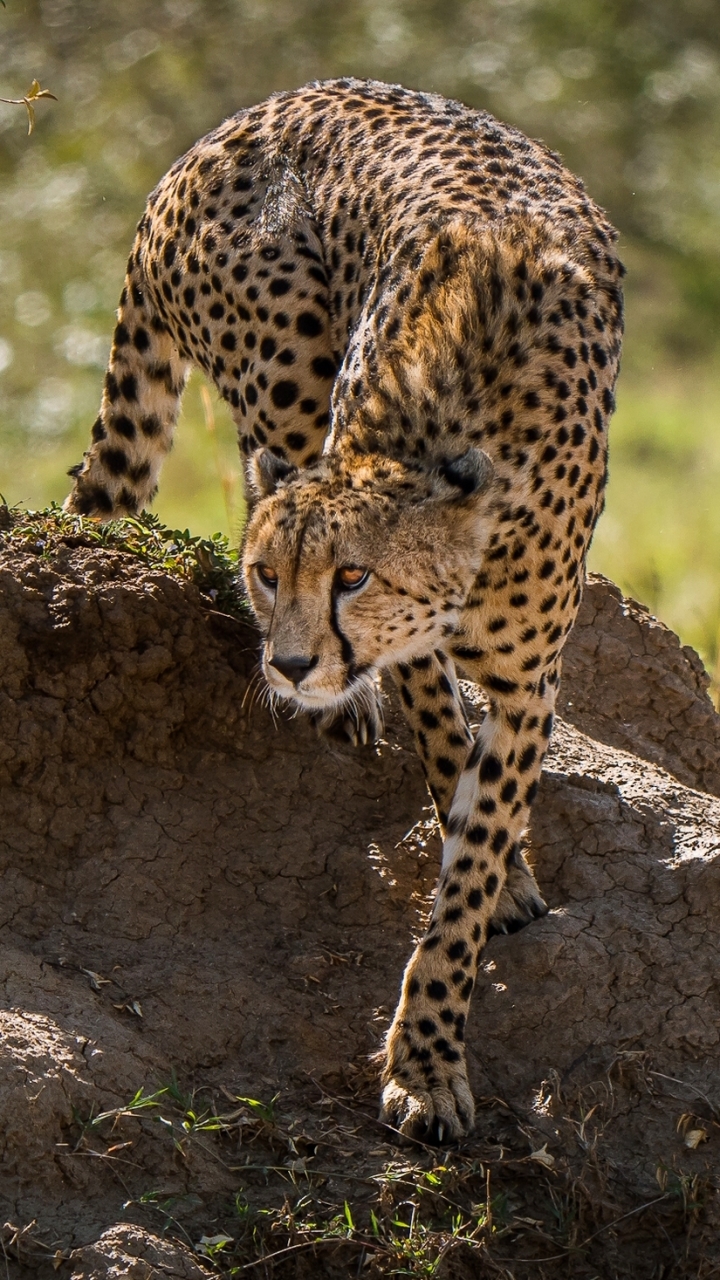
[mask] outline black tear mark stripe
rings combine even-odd
[[[331,628],[339,640],[341,648],[341,656],[347,667],[347,677],[348,683],[359,673],[355,663],[355,656],[352,644],[341,628],[337,617],[338,591],[333,587],[331,592],[330,621]]]

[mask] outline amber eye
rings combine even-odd
[[[369,575],[369,571],[366,569],[347,566],[342,568],[338,572],[338,580],[341,586],[347,589],[355,589],[361,586],[365,582]]]
[[[268,566],[258,563],[255,567],[259,577],[267,586],[274,587],[277,585],[278,577],[277,572]]]

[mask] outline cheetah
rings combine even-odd
[[[376,733],[377,679],[384,670],[395,683],[416,743],[443,836],[442,867],[428,927],[408,962],[385,1048],[381,1116],[405,1136],[448,1141],[469,1133],[475,1116],[462,1042],[482,946],[498,930],[513,931],[547,910],[521,848],[551,731],[562,651],[581,599],[586,556],[606,485],[607,434],[622,338],[622,274],[613,227],[556,154],[486,114],[434,95],[356,79],[337,79],[278,94],[226,121],[177,161],[150,197],[130,255],[99,416],[65,508],[103,519],[137,511],[152,500],[190,366],[202,368],[231,407],[246,463],[250,511],[243,547],[243,580],[264,638],[262,665],[271,692],[329,723],[340,716]],[[470,730],[457,675],[478,683],[488,697],[480,729]]]

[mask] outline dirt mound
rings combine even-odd
[[[696,655],[604,580],[590,582],[578,630],[569,645],[563,711],[532,822],[532,858],[552,912],[521,934],[490,943],[473,1007],[467,1057],[480,1112],[477,1133],[454,1153],[396,1146],[376,1117],[378,1071],[371,1061],[392,1013],[403,965],[433,887],[440,852],[421,772],[400,716],[390,702],[385,743],[375,751],[329,747],[300,719],[272,724],[255,683],[257,640],[249,624],[216,612],[194,586],[120,552],[76,545],[9,546],[0,552],[0,855],[3,865],[0,1191],[7,1275],[89,1280],[126,1276],[188,1280],[214,1273],[274,1276],[476,1275],[680,1277],[720,1275],[718,1161],[720,1099],[717,913],[720,908],[720,729]]]

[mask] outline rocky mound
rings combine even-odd
[[[720,904],[720,727],[698,658],[602,578],[590,581],[578,627],[568,646],[560,722],[548,760],[532,828],[532,858],[552,912],[519,935],[491,941],[474,1002],[467,1050],[479,1111],[478,1132],[456,1151],[398,1147],[377,1118],[377,1069],[372,1060],[391,1015],[404,962],[432,889],[440,852],[421,772],[399,714],[390,703],[385,743],[373,751],[331,748],[301,719],[271,722],[256,677],[257,640],[249,624],[214,610],[195,586],[119,551],[82,545],[82,537],[29,545],[8,536],[0,544],[0,851],[4,885],[0,942],[0,1199],[8,1277],[191,1279],[211,1274],[344,1277],[349,1275],[706,1277],[720,1270],[718,1160],[720,1098],[717,916]]]

